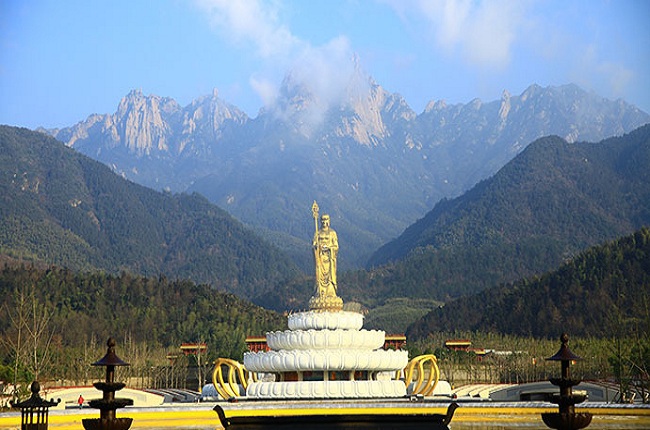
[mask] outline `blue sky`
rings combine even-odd
[[[610,0],[454,0],[245,0],[111,0],[0,0],[0,123],[34,128],[70,126],[94,113],[114,113],[121,98],[133,89],[175,99],[183,106],[217,88],[221,98],[255,117],[262,106],[272,103],[284,76],[290,71],[324,92],[334,92],[351,70],[351,59],[356,55],[364,70],[388,91],[400,93],[418,114],[429,101],[445,99],[448,103],[466,103],[477,97],[485,101],[499,99],[504,89],[516,96],[533,83],[545,86],[575,83],[608,99],[621,98],[650,113],[650,0]]]

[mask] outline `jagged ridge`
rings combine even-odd
[[[357,69],[334,98],[294,76],[287,76],[275,105],[263,108],[254,120],[218,98],[217,92],[182,108],[171,100],[134,92],[125,97],[115,115],[95,115],[68,129],[51,131],[56,137],[84,153],[102,161],[127,178],[152,187],[199,192],[240,219],[266,232],[300,261],[311,233],[311,222],[303,213],[315,197],[333,215],[333,224],[349,242],[342,259],[343,267],[363,264],[371,251],[394,237],[444,197],[457,196],[496,171],[537,138],[554,133],[570,142],[581,140],[597,141],[611,135],[620,135],[650,121],[649,115],[622,101],[610,101],[571,85],[543,88],[534,84],[517,97],[504,92],[501,100],[450,105],[443,101],[431,102],[423,112],[417,115],[399,94],[390,93]],[[309,262],[303,258],[303,269],[308,270]]]

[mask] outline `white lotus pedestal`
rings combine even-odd
[[[386,332],[373,330],[362,330],[363,315],[352,312],[323,312],[311,311],[289,315],[289,331],[267,333],[267,344],[272,351],[244,354],[244,366],[250,371],[268,375],[270,380],[265,379],[249,384],[246,397],[254,399],[320,399],[363,398],[397,398],[406,396],[406,388],[403,381],[390,379],[400,370],[405,368],[408,363],[408,351],[382,350]]]
[[[408,365],[408,351],[384,350],[385,332],[362,329],[363,315],[354,312],[336,311],[311,311],[293,314],[288,317],[289,330],[267,333],[266,338],[270,351],[245,353],[244,368],[261,376],[257,381],[248,383],[245,399],[215,406],[223,427],[236,430],[273,429],[447,429],[457,405],[419,401],[414,403],[407,395],[405,381],[394,378]]]

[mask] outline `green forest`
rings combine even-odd
[[[456,299],[430,312],[407,328],[407,337],[415,347],[422,351],[435,352],[445,363],[445,357],[457,365],[471,363],[471,359],[460,354],[451,354],[440,347],[442,333],[448,335],[451,327],[454,331],[451,337],[472,338],[484,347],[524,352],[513,356],[507,374],[499,374],[499,383],[506,377],[512,379],[514,369],[517,382],[520,378],[547,379],[546,369],[531,364],[531,358],[543,358],[543,350],[552,351],[552,340],[557,339],[561,333],[569,333],[575,337],[572,348],[585,359],[577,370],[581,378],[617,381],[623,390],[634,386],[646,393],[650,387],[650,229],[645,227],[634,234],[585,251],[553,272],[488,289],[472,296]]]
[[[0,272],[0,327],[3,327],[0,354],[2,369],[0,380],[12,381],[14,368],[17,364],[22,376],[52,378],[78,382],[90,364],[103,356],[107,337],[115,337],[124,356],[131,360],[138,356],[135,366],[164,366],[167,353],[177,353],[182,342],[205,342],[208,346],[206,360],[210,362],[217,357],[230,357],[241,360],[245,349],[245,336],[262,335],[267,331],[282,329],[286,326],[286,318],[277,313],[260,308],[229,293],[220,292],[209,286],[188,281],[171,281],[164,277],[150,278],[128,274],[112,275],[100,272],[76,273],[68,269],[56,268],[41,269],[29,266],[5,266]]]
[[[473,331],[480,330],[529,337],[547,337],[566,331],[574,335],[605,337],[622,336],[632,333],[643,333],[647,339],[650,333],[650,228],[643,228],[634,234],[586,251],[552,272],[485,290],[475,295],[452,301],[433,311],[409,327],[407,334],[411,339],[425,338],[431,333],[453,327],[458,330]]]
[[[296,276],[299,272],[296,266],[276,248],[253,233],[223,210],[210,203],[202,196],[159,192],[134,184],[113,173],[109,168],[78,153],[46,135],[21,128],[0,126],[0,252],[21,260],[67,267],[73,270],[102,270],[115,274],[123,271],[149,276],[163,275],[176,279],[188,279],[232,292],[242,297],[252,297]]]
[[[650,124],[625,135],[594,143],[579,142],[571,144],[556,136],[545,137],[534,142],[492,177],[481,182],[460,197],[440,201],[429,213],[406,229],[401,236],[379,249],[370,261],[370,276],[358,275],[359,288],[386,297],[420,297],[446,301],[506,282],[511,282],[552,270],[589,247],[629,234],[650,223]]]
[[[399,333],[407,320],[415,320],[431,309],[426,316],[407,328],[407,347],[411,357],[424,353],[436,353],[442,370],[451,378],[459,376],[453,369],[474,369],[475,374],[460,371],[472,379],[455,382],[508,382],[545,379],[555,370],[551,367],[530,364],[554,354],[560,332],[571,333],[573,348],[587,359],[575,369],[582,376],[594,379],[611,378],[630,384],[646,384],[650,361],[650,313],[648,305],[650,286],[650,229],[644,228],[634,234],[586,251],[554,272],[485,290],[478,294],[444,304],[425,300],[393,299],[367,313],[365,326]],[[246,349],[244,337],[286,328],[286,316],[258,307],[231,294],[188,281],[172,281],[162,276],[150,278],[123,273],[114,275],[98,272],[83,273],[55,267],[41,268],[5,261],[0,277],[2,339],[0,379],[11,380],[16,370],[19,381],[39,377],[43,380],[86,382],[94,376],[90,364],[103,355],[106,339],[111,336],[117,339],[121,356],[133,364],[126,376],[140,375],[153,372],[159,375],[169,370],[168,355],[177,355],[182,342],[205,342],[208,347],[203,363],[209,363],[217,357],[241,358]],[[442,347],[448,338],[466,338],[483,348],[518,352],[504,362],[487,357],[478,368],[473,353],[452,352]],[[149,374],[148,384],[156,379]]]

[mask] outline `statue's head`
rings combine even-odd
[[[323,214],[321,217],[321,224],[322,228],[326,229],[329,228],[330,224],[330,216],[327,214]]]

